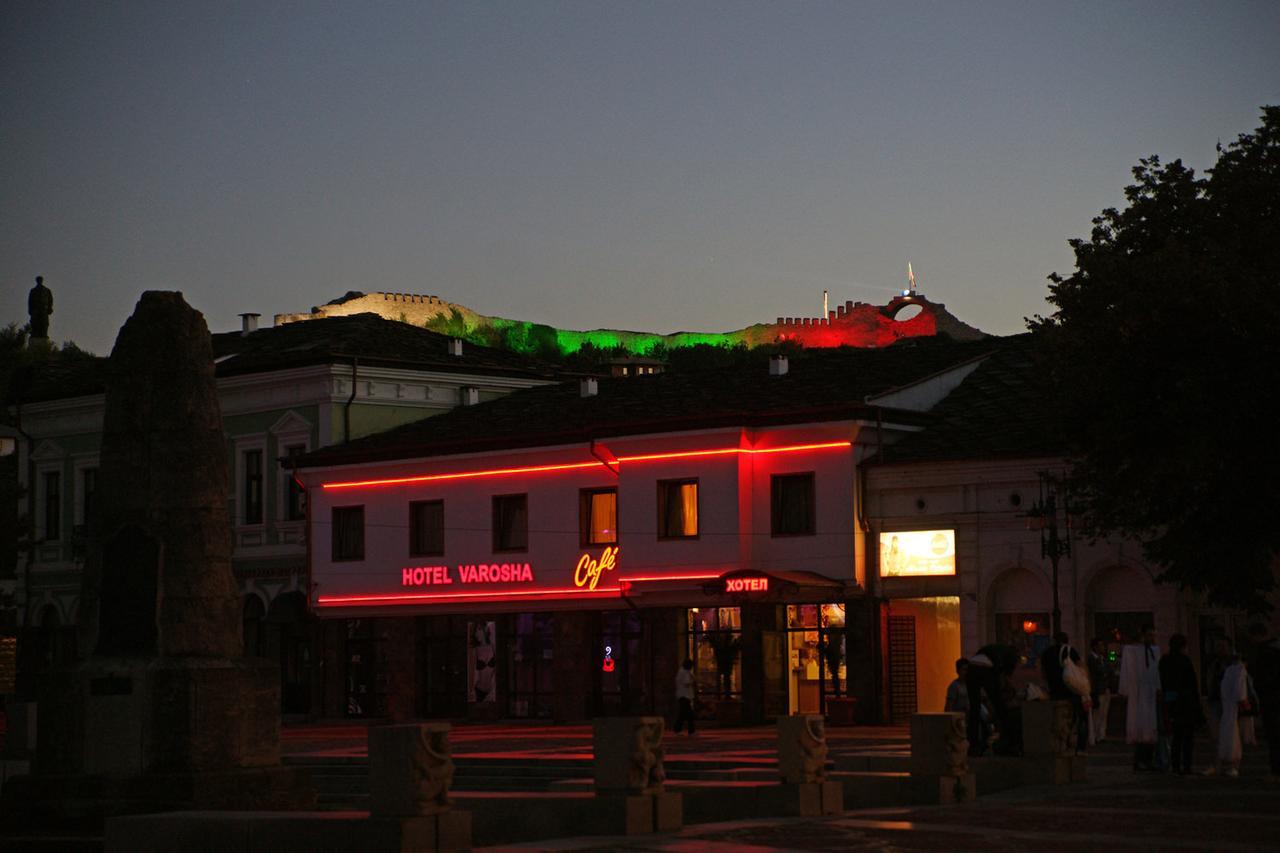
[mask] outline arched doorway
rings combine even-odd
[[[1140,570],[1129,566],[1116,565],[1101,569],[1093,575],[1086,592],[1086,621],[1092,638],[1102,638],[1110,645],[1117,646],[1138,641],[1142,625],[1154,623],[1153,601],[1155,596],[1153,584],[1149,576]]]

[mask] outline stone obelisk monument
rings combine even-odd
[[[99,509],[90,532],[79,607],[83,663],[52,674],[39,698],[40,720],[33,792],[37,801],[55,799],[87,777],[100,780],[101,799],[122,802],[105,813],[181,807],[252,808],[306,805],[308,797],[290,770],[278,764],[280,710],[278,673],[274,664],[242,657],[241,610],[230,565],[231,531],[228,515],[228,454],[216,389],[210,336],[204,318],[174,292],[145,292],[119,335],[110,357],[99,474]]]

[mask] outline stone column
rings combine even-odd
[[[470,813],[453,810],[449,793],[454,772],[449,741],[450,724],[437,722],[416,724],[370,727],[368,741],[370,809],[371,820],[389,820],[399,823],[402,850],[468,850],[471,842]]]
[[[594,784],[598,805],[617,814],[610,819],[627,834],[676,831],[682,827],[682,796],[665,791],[664,749],[662,743],[665,724],[661,716],[597,718],[593,720]]]
[[[924,802],[937,803],[971,802],[976,797],[976,784],[969,766],[965,716],[959,713],[916,713],[911,719],[911,755],[909,765],[916,797]]]

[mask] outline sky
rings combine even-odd
[[[922,292],[971,324],[998,335],[1019,332],[1027,316],[1048,312],[1046,276],[1074,268],[1068,239],[1085,236],[1101,209],[1119,205],[1137,158],[1155,154],[1203,169],[1214,163],[1214,146],[1260,125],[1260,106],[1280,102],[1280,2],[606,2],[289,2],[5,0],[0,17],[0,322],[26,322],[26,293],[40,274],[55,295],[50,335],[105,355],[144,289],[181,290],[215,331],[239,328],[239,312],[298,313],[353,290],[434,294],[486,313],[579,329],[727,331],[786,315],[819,315],[823,296],[882,303],[903,287],[910,261]]]

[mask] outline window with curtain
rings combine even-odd
[[[409,503],[410,525],[410,556],[439,556],[444,554],[444,519],[443,500],[413,502]]]
[[[672,480],[658,482],[658,538],[688,538],[697,537],[699,533],[698,520],[698,480]]]
[[[815,496],[814,473],[775,475],[771,478],[772,532],[773,536],[812,535],[815,531]]]
[[[525,551],[528,546],[528,527],[527,494],[493,496],[493,551]]]
[[[332,561],[364,560],[364,506],[352,506],[350,507],[333,507],[332,512]]]
[[[611,545],[617,543],[617,488],[584,490],[580,491],[580,542],[581,546],[600,545]]]
[[[243,453],[243,513],[242,524],[262,524],[263,502],[262,496],[263,478],[262,459],[263,455],[262,450],[250,450]]]

